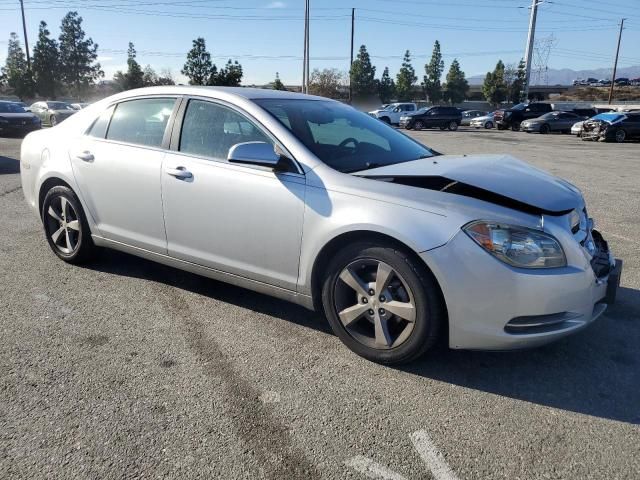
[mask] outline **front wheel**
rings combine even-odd
[[[491,121],[489,121],[485,123],[484,128],[487,129],[492,129],[494,125],[493,124]]]
[[[624,130],[620,129],[615,132],[615,141],[618,143],[623,143],[626,139],[626,133]]]
[[[56,126],[58,122],[56,115],[51,115],[49,119],[49,122],[51,126],[52,127]]]
[[[422,130],[424,127],[424,125],[422,121],[418,120],[414,122],[413,128],[416,130]]]
[[[322,291],[322,302],[326,316],[334,332],[352,351],[369,360],[386,364],[398,364],[416,359],[435,344],[443,322],[443,310],[436,281],[425,267],[404,252],[393,247],[363,242],[348,246],[334,256],[327,269]]]
[[[511,130],[514,131],[520,131],[520,123],[513,123],[511,126]]]
[[[458,123],[454,121],[453,121],[449,123],[448,128],[451,131],[456,131],[458,128]]]
[[[85,216],[78,198],[72,190],[64,186],[57,186],[50,189],[46,195],[42,207],[42,220],[48,243],[55,254],[64,261],[75,264],[83,263],[95,255],[96,248],[91,237],[91,233]]]
[[[550,126],[547,124],[543,124],[540,128],[540,134],[546,134],[550,133]]]

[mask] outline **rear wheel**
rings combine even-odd
[[[426,352],[436,342],[444,317],[436,282],[426,268],[404,252],[391,246],[363,242],[348,246],[338,253],[329,264],[322,288],[322,303],[329,322],[334,332],[351,350],[367,359],[384,364],[395,364],[411,361]]]
[[[48,243],[55,254],[64,261],[75,264],[82,263],[94,256],[96,249],[91,237],[91,233],[79,200],[72,190],[64,186],[57,186],[50,189],[46,195],[42,207],[42,220]]]
[[[424,125],[422,121],[418,120],[416,120],[413,125],[413,128],[416,130],[420,130],[424,128]]]
[[[448,125],[448,129],[451,131],[456,131],[458,128],[458,123],[454,121],[451,121]]]
[[[621,143],[625,141],[626,139],[626,133],[624,130],[620,129],[615,132],[615,137],[614,137],[616,142]]]
[[[511,128],[512,131],[520,131],[520,123],[512,123]]]
[[[548,134],[550,131],[550,126],[547,124],[543,124],[540,128],[540,130],[539,130],[541,134]]]

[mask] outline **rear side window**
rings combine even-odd
[[[161,147],[168,120],[174,108],[175,99],[167,98],[150,98],[122,102],[116,106],[114,113],[108,128],[107,139],[151,147]]]
[[[179,150],[186,153],[223,160],[226,160],[229,149],[239,143],[258,141],[273,144],[274,142],[255,125],[252,121],[228,107],[210,102],[197,100],[190,100],[186,110],[182,127]]]
[[[114,106],[111,106],[100,115],[94,122],[87,133],[87,135],[98,138],[104,139],[106,135],[107,129],[109,125],[110,120],[114,110]]]

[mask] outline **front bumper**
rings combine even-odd
[[[8,124],[0,123],[0,134],[16,134],[14,135],[22,134],[26,134],[41,128],[40,122],[35,123],[28,123],[24,124],[12,123]]]
[[[520,126],[520,130],[524,132],[539,132],[540,130],[541,124],[534,123],[526,124],[522,123]]]
[[[599,317],[607,307],[607,301],[613,301],[620,276],[621,262],[608,269],[606,276],[598,278],[591,263],[578,244],[570,256],[572,260],[567,267],[552,269],[521,269],[508,266],[484,251],[461,231],[445,246],[423,253],[422,257],[437,278],[445,299],[449,320],[449,346],[454,349],[507,350],[535,347],[554,341],[583,329]],[[608,249],[603,254],[613,263],[613,259],[605,242],[598,247]]]

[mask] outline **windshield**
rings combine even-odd
[[[20,105],[16,103],[1,102],[0,105],[0,113],[26,113],[26,112],[25,108]]]
[[[295,99],[256,99],[255,102],[267,111],[286,127],[313,153],[324,163],[341,172],[347,173],[429,157],[436,155],[433,151],[382,122],[341,103],[330,101]]]
[[[73,108],[70,104],[63,102],[47,102],[47,105],[49,109],[56,110],[63,110],[68,109],[73,110]]]
[[[523,110],[527,108],[528,104],[524,103],[520,103],[510,108],[513,110]]]
[[[602,113],[592,117],[592,119],[599,120],[603,120],[612,123],[622,118],[624,116],[618,113]]]

